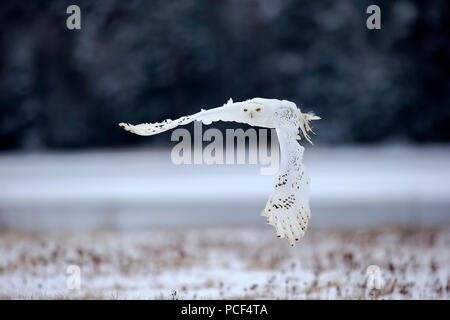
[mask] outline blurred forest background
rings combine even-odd
[[[370,265],[380,266],[385,281],[378,297],[384,299],[448,299],[450,295],[450,103],[450,1],[444,0],[86,0],[0,0],[0,299],[104,298],[263,299],[365,299],[365,269]],[[261,152],[258,165],[176,165],[171,159],[171,131],[151,137],[141,137],[124,131],[116,124],[160,121],[223,105],[231,96],[236,101],[257,97],[291,99],[304,111],[313,110],[324,119],[314,122],[314,146],[305,152],[304,163],[311,178],[311,218],[305,238],[293,249],[274,236],[274,229],[259,215],[272,191],[274,176],[261,174]],[[66,267],[75,264],[83,268],[82,290],[68,290]],[[81,8],[81,30],[66,29],[67,8],[74,3]],[[381,8],[381,30],[368,30],[366,7],[375,4]],[[218,123],[213,128],[244,128],[243,124]]]
[[[239,0],[127,1],[114,0],[90,1],[1,1],[0,9],[0,149],[44,149],[110,146],[143,142],[142,138],[124,132],[117,127],[118,122],[149,122],[176,117],[223,104],[230,96],[236,101],[257,96],[292,100],[305,110],[313,110],[326,120],[314,124],[320,134],[316,138],[317,143],[383,142],[388,141],[415,142],[450,141],[449,75],[450,71],[449,11],[450,4],[447,0],[413,1],[310,0],[306,1]],[[82,13],[82,30],[72,31],[66,28],[66,7],[71,4],[80,5]],[[366,7],[374,3],[381,7],[381,30],[367,30],[366,25]],[[161,135],[144,141],[148,143],[166,142],[168,136]]]

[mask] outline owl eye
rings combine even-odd
[[[261,111],[261,108],[257,108],[256,110],[257,112]]]
[[[245,109],[242,110],[245,112],[247,112],[249,110],[245,108]]]

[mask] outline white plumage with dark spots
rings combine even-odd
[[[174,120],[167,119],[160,123],[146,123],[135,125],[120,123],[119,125],[126,130],[139,135],[146,136],[154,135],[193,121],[200,121],[207,125],[217,121],[230,121],[268,128],[276,128],[281,151],[281,165],[275,182],[274,189],[261,215],[267,217],[267,223],[275,227],[276,236],[287,239],[292,246],[305,234],[311,214],[309,202],[310,179],[303,165],[303,158],[304,148],[296,141],[301,139],[299,129],[304,137],[311,143],[308,133],[311,129],[308,121],[321,119],[312,113],[304,113],[292,102],[285,100],[254,98],[241,102],[235,102],[231,99],[223,106],[206,110]]]

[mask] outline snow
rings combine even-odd
[[[323,230],[310,230],[304,240],[293,249],[284,241],[274,237],[271,227],[262,229],[244,228],[199,228],[165,229],[136,232],[106,232],[63,234],[45,234],[10,232],[2,233],[0,245],[0,298],[49,299],[225,299],[448,299],[450,292],[450,255],[448,249],[450,242],[450,229],[422,228],[418,229],[385,227],[376,229],[327,231]],[[384,285],[379,290],[366,288],[366,268],[370,265],[379,265]],[[66,286],[66,267],[73,264],[79,265],[81,270],[81,290],[69,290]]]
[[[312,180],[311,200],[312,218],[306,237],[294,248],[274,236],[274,231],[259,214],[271,192],[273,176],[260,176],[258,165],[209,166],[205,165],[173,165],[170,161],[170,150],[109,150],[63,153],[0,153],[0,298],[127,299],[235,299],[448,299],[450,291],[450,189],[448,185],[450,178],[450,148],[446,146],[374,146],[368,147],[306,148],[305,161]],[[377,264],[381,269],[383,282],[382,290],[369,290],[366,286],[366,267]],[[67,268],[71,263],[81,267],[81,289],[73,291],[66,288]]]
[[[259,174],[260,165],[173,165],[170,160],[170,150],[149,149],[134,149],[115,151],[93,151],[66,153],[5,153],[0,155],[0,223],[8,227],[29,230],[37,228],[48,230],[67,230],[105,227],[121,229],[189,225],[256,225],[260,220],[258,215],[272,189],[274,176],[263,176]],[[312,180],[311,191],[312,223],[322,227],[339,227],[373,225],[388,223],[440,225],[450,223],[450,167],[448,163],[450,148],[443,146],[387,146],[323,148],[310,146],[305,153],[305,162]]]

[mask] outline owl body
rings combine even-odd
[[[235,102],[231,99],[223,106],[207,110],[202,110],[196,114],[185,116],[175,120],[167,119],[160,123],[145,123],[137,125],[133,125],[122,123],[118,125],[128,131],[145,136],[157,134],[181,125],[187,124],[193,121],[200,121],[207,125],[217,121],[231,121],[260,127],[276,129],[281,149],[281,165],[274,184],[274,189],[260,215],[267,217],[267,223],[275,227],[276,235],[282,238],[286,237],[292,246],[305,234],[311,213],[309,203],[310,179],[303,165],[303,158],[304,148],[296,141],[301,139],[300,131],[307,140],[311,142],[308,131],[312,131],[308,121],[321,119],[310,113],[302,113],[295,103],[285,100],[254,98],[241,102]]]

